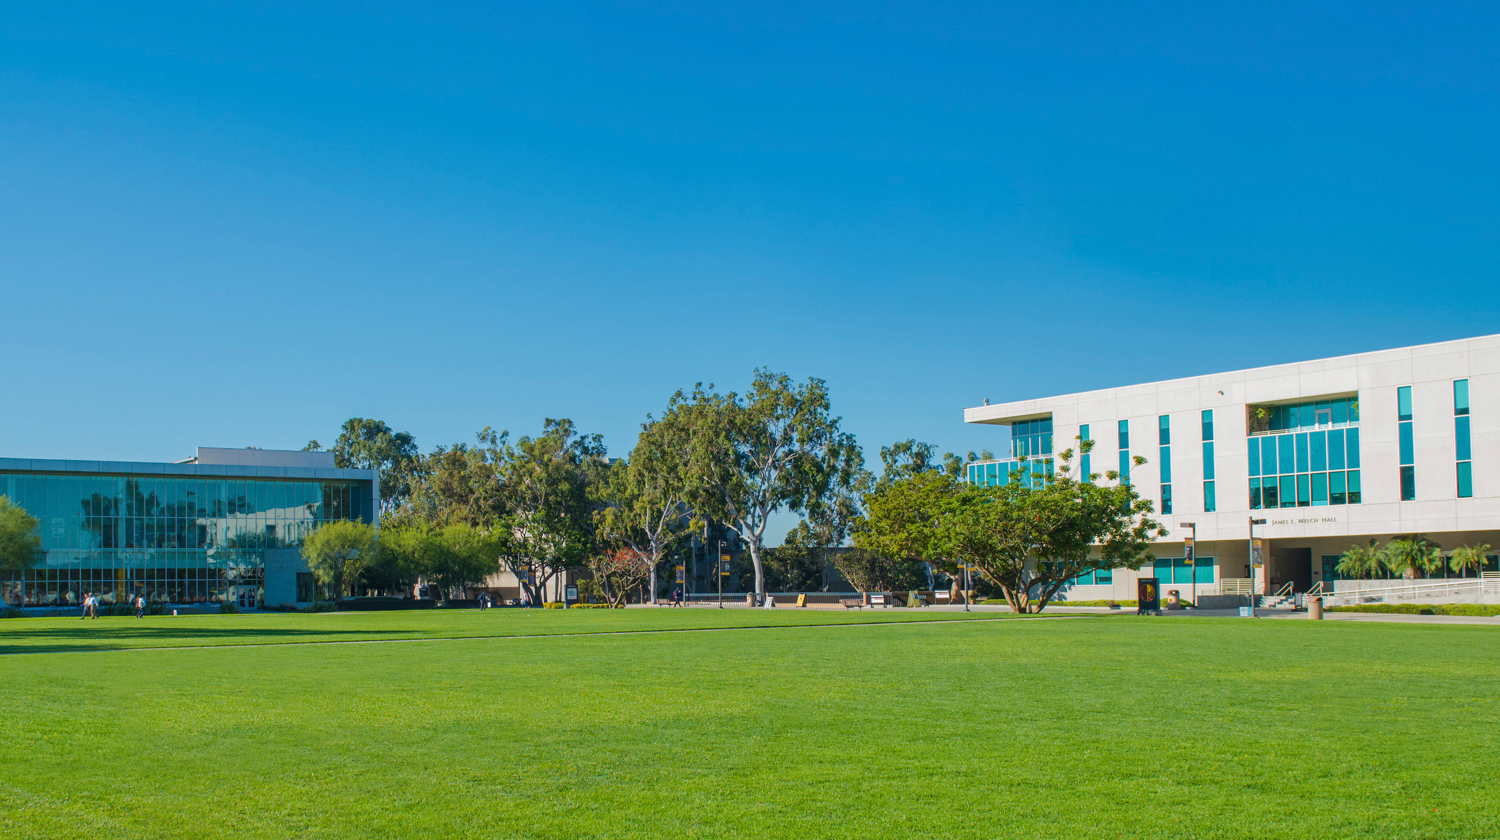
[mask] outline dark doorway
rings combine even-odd
[[[1273,553],[1273,566],[1271,580],[1273,591],[1278,590],[1288,581],[1294,582],[1294,592],[1305,592],[1312,586],[1312,577],[1311,548],[1283,548],[1277,547]]]

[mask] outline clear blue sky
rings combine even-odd
[[[623,455],[644,415],[698,379],[741,389],[756,365],[827,379],[838,411],[875,459],[879,444],[912,436],[958,451],[998,444],[998,430],[962,426],[963,406],[1497,332],[1500,188],[1496,5],[1383,3],[1060,5],[808,3],[457,6],[438,3],[87,5],[13,4],[0,21],[0,455],[175,460],[204,445],[298,448],[354,415],[381,418],[430,446],[468,440],[483,425],[534,434],[544,417],[570,417]]]

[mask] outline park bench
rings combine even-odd
[[[847,610],[853,608],[863,609],[864,603],[863,599],[857,598],[851,599],[840,599],[839,603]]]

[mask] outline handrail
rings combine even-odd
[[[1294,585],[1294,581],[1288,581],[1275,592],[1274,597],[1290,597],[1293,593]]]
[[[1324,595],[1323,586],[1323,581],[1317,581],[1304,593],[1305,597],[1320,597]]]
[[[1399,585],[1363,588],[1354,589],[1340,592],[1324,593],[1325,602],[1331,599],[1366,600],[1385,600],[1392,595],[1414,597],[1424,595],[1446,595],[1469,591],[1484,592],[1484,580],[1471,578],[1464,578],[1423,582],[1409,581]]]

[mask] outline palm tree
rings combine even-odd
[[[1367,546],[1352,545],[1340,558],[1335,570],[1343,577],[1356,579],[1374,576],[1382,566],[1381,552],[1376,549],[1377,541],[1372,538]]]
[[[1420,574],[1425,576],[1446,566],[1441,547],[1421,534],[1395,536],[1382,550],[1382,559],[1387,568],[1394,574],[1398,573],[1405,579],[1415,579]]]
[[[1473,546],[1463,546],[1453,551],[1449,559],[1450,566],[1453,571],[1464,574],[1467,569],[1473,569],[1479,575],[1487,561],[1487,557],[1492,548],[1487,543]]]

